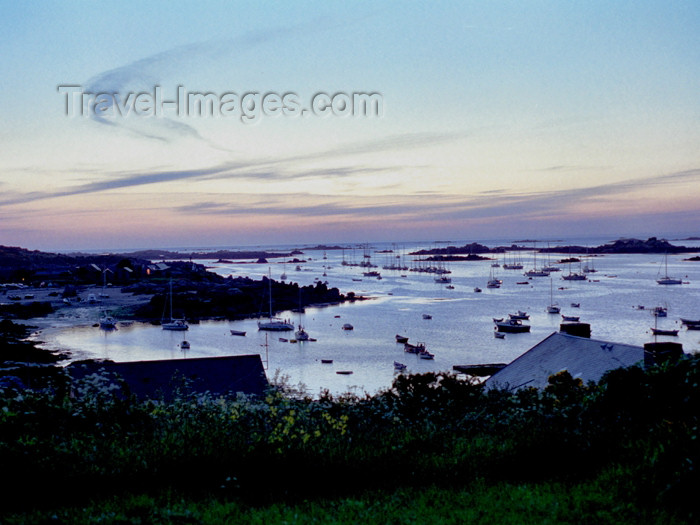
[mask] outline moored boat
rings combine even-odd
[[[496,329],[498,332],[515,333],[521,333],[530,331],[530,325],[524,325],[521,320],[512,318],[507,320],[496,322]]]
[[[395,337],[397,343],[401,343],[403,344],[407,343],[409,338],[405,336],[402,336],[397,334]]]
[[[670,330],[654,328],[651,328],[651,330],[653,335],[674,336],[678,336],[678,334],[679,330]]]

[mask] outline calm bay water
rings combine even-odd
[[[393,361],[403,362],[411,373],[452,370],[453,365],[511,361],[559,328],[562,316],[545,313],[551,294],[566,315],[576,315],[592,327],[592,339],[640,345],[655,340],[650,330],[656,321],[649,309],[655,306],[667,306],[669,317],[658,319],[658,328],[680,329],[679,337],[657,339],[681,342],[686,353],[700,349],[700,332],[688,331],[680,325],[679,317],[700,319],[700,262],[682,261],[688,254],[668,256],[668,273],[690,283],[663,287],[655,279],[665,272],[663,255],[609,255],[588,259],[597,271],[588,275],[589,281],[564,281],[561,276],[569,272],[568,264],[550,277],[526,278],[522,273],[533,266],[532,253],[519,252],[525,270],[505,270],[491,267],[492,261],[448,262],[454,290],[434,281],[434,274],[381,269],[386,263],[397,262],[396,256],[418,248],[430,248],[438,245],[409,245],[373,244],[369,250],[353,249],[324,251],[305,251],[298,271],[296,265],[272,259],[269,264],[204,262],[219,274],[259,278],[270,273],[276,281],[286,272],[287,280],[305,285],[321,280],[345,293],[353,291],[371,300],[307,309],[303,315],[285,311],[282,316],[302,323],[315,341],[299,343],[281,342],[280,337],[293,338],[293,333],[268,333],[258,331],[255,319],[240,321],[208,321],[190,325],[184,336],[192,345],[186,352],[179,348],[184,333],[163,331],[160,327],[137,323],[108,333],[89,325],[48,331],[39,336],[49,348],[70,349],[74,359],[99,358],[126,361],[249,354],[261,354],[269,377],[282,374],[293,385],[301,384],[313,395],[325,388],[336,394],[348,391],[373,393],[390,386],[395,375]],[[494,338],[492,317],[505,317],[519,309],[530,313],[531,333],[506,335],[504,340]],[[403,345],[395,344],[395,334],[407,335],[411,342],[424,342],[436,358],[431,362],[403,352]],[[383,279],[362,276],[366,269],[341,265],[342,260],[359,262],[368,253]],[[500,289],[485,288],[491,270],[504,282]],[[230,329],[247,331],[245,337],[230,335]],[[341,330],[345,322],[354,325],[353,331]],[[413,258],[406,255],[402,261],[411,267]],[[609,240],[588,240],[590,246]],[[351,375],[338,375],[336,371],[352,371]],[[321,359],[333,359],[333,364],[323,364]],[[538,266],[547,261],[538,254]],[[564,257],[555,253],[550,262]],[[393,248],[392,254],[377,252]],[[572,308],[570,303],[580,303],[580,308]],[[430,314],[433,319],[423,319],[423,314]],[[476,285],[484,290],[475,294]]]

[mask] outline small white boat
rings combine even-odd
[[[171,319],[170,321],[162,323],[162,329],[172,331],[186,331],[189,327],[184,319]]]

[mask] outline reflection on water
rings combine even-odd
[[[322,259],[322,252],[305,252],[309,261],[302,264],[302,271],[286,270],[289,280],[309,285],[320,279],[344,292],[353,291],[374,299],[318,308],[307,308],[305,314],[282,313],[303,325],[315,341],[296,343],[280,341],[280,337],[293,339],[293,334],[258,332],[255,319],[240,321],[207,321],[190,325],[189,332],[170,332],[151,325],[136,323],[107,332],[91,326],[49,331],[39,337],[51,348],[71,349],[74,359],[99,358],[126,361],[251,354],[260,354],[268,364],[268,376],[283,375],[293,384],[303,383],[312,395],[325,388],[337,394],[350,390],[373,393],[390,386],[395,375],[393,361],[405,363],[409,373],[452,370],[452,365],[509,362],[557,329],[562,317],[545,313],[551,294],[565,315],[577,315],[592,328],[592,338],[641,345],[654,339],[650,332],[655,320],[648,309],[658,305],[668,306],[669,316],[658,320],[659,328],[681,328],[679,337],[671,339],[682,343],[686,353],[700,348],[700,332],[688,332],[678,324],[679,317],[699,318],[700,263],[683,262],[684,255],[669,257],[669,272],[691,283],[678,286],[659,286],[655,281],[663,255],[613,255],[595,258],[596,273],[588,274],[589,281],[563,281],[560,276],[569,269],[553,274],[551,292],[549,278],[526,279],[521,271],[497,270],[497,277],[504,281],[500,289],[486,289],[492,261],[450,262],[453,290],[435,282],[432,274],[381,270],[382,280],[362,276],[363,268],[341,266],[342,253],[328,250],[328,260]],[[530,314],[531,333],[508,334],[503,340],[494,338],[492,317],[503,317],[520,309]],[[268,265],[205,263],[223,275],[249,275],[258,279],[271,268],[273,278],[278,279],[284,268],[282,261]],[[403,346],[394,342],[397,334],[408,336],[411,342],[425,342],[429,351],[436,355],[433,362],[403,352]],[[192,344],[189,350],[179,348],[184,337]],[[230,329],[246,331],[246,336],[232,336]],[[353,331],[341,330],[344,323],[352,323]],[[340,375],[335,372],[350,370],[352,375]],[[482,293],[474,293],[475,286],[482,287]],[[432,319],[423,319],[423,313],[431,314]],[[580,303],[580,308],[572,308],[570,303]],[[516,284],[528,280],[528,285]]]

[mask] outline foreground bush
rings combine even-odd
[[[318,498],[338,498],[386,487],[418,491],[430,485],[445,490],[463,490],[478,481],[484,485],[557,483],[574,486],[596,480],[623,505],[648,509],[657,506],[692,518],[692,492],[697,486],[700,357],[695,357],[645,371],[635,367],[608,373],[599,384],[585,385],[564,373],[552,377],[546,390],[483,391],[481,386],[446,373],[396,377],[392,388],[373,396],[333,396],[326,392],[314,399],[283,384],[272,388],[263,398],[178,395],[172,403],[124,398],[114,383],[101,376],[89,377],[70,393],[59,384],[36,392],[5,384],[0,401],[0,465],[13,486],[3,492],[3,508],[18,511],[39,505],[79,505],[91,498],[109,498],[122,493],[185,492],[190,496],[258,505]]]

